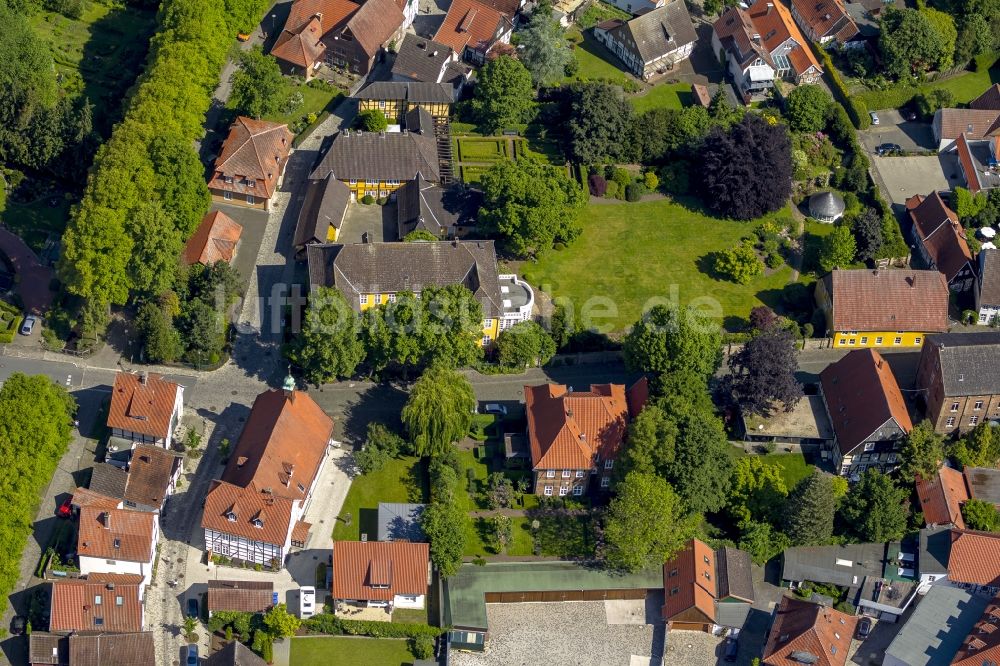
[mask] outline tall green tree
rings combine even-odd
[[[432,456],[441,455],[455,443],[468,434],[476,406],[476,401],[470,382],[463,376],[444,365],[434,365],[427,369],[413,386],[408,400],[402,411],[402,420],[407,429],[417,454],[421,456]]]
[[[308,381],[317,385],[352,376],[365,357],[365,351],[360,339],[360,329],[357,316],[338,288],[320,287],[311,293],[302,330],[288,347],[286,352],[289,359],[302,369]]]
[[[466,528],[470,516],[459,506],[452,502],[442,502],[434,501],[426,508],[421,519],[421,527],[430,544],[430,558],[441,577],[446,578],[456,574],[461,565],[466,542]]]
[[[427,287],[422,291],[419,301],[423,318],[417,330],[422,350],[424,363],[443,363],[457,367],[470,366],[482,357],[483,322],[484,318],[482,305],[468,288],[460,284],[453,284],[442,287]]]
[[[721,328],[717,322],[695,308],[682,308],[659,305],[649,310],[632,328],[624,340],[623,348],[626,364],[630,369],[659,373],[673,373],[688,370],[704,378],[711,376],[718,368],[721,362]]]
[[[788,96],[786,103],[786,113],[792,130],[798,132],[816,132],[822,130],[826,125],[826,115],[832,100],[829,94],[819,85],[803,85],[795,88]]]
[[[501,234],[509,251],[520,257],[539,255],[552,248],[555,242],[571,243],[582,231],[576,218],[587,200],[579,184],[568,177],[565,170],[543,164],[534,159],[525,158],[514,161],[502,160],[482,175],[480,183],[484,194],[483,206],[479,212],[479,222],[486,230]]]
[[[857,249],[857,243],[850,227],[845,224],[836,225],[833,232],[823,238],[819,252],[819,264],[822,271],[827,272],[839,267],[846,267],[854,262]]]
[[[231,82],[230,102],[239,114],[259,119],[265,116],[275,114],[281,107],[285,100],[285,84],[277,60],[269,55],[265,55],[260,45],[256,45],[240,54],[237,68],[232,75]]]
[[[624,161],[633,156],[635,146],[628,138],[633,128],[633,107],[618,87],[603,83],[584,83],[571,86],[568,93],[568,109],[566,130],[569,138],[569,157],[578,163],[595,164]]]
[[[378,109],[368,109],[359,113],[356,118],[354,124],[355,128],[370,132],[381,132],[386,130],[388,126],[388,121],[384,112]]]
[[[911,481],[918,474],[927,480],[934,477],[944,457],[944,450],[943,437],[935,432],[933,426],[929,421],[925,420],[915,425],[904,440],[900,455],[901,464],[899,470],[901,478]]]
[[[627,475],[618,488],[617,495],[609,506],[604,529],[605,548],[604,560],[612,568],[635,572],[649,567],[660,566],[682,548],[685,541],[692,533],[692,523],[686,518],[682,502],[667,482],[654,475],[634,472]]]
[[[786,535],[778,530],[769,523],[750,521],[742,526],[742,534],[738,543],[738,547],[749,554],[756,564],[763,565],[771,559],[782,552],[792,544]]]
[[[1000,512],[993,503],[985,500],[973,498],[965,502],[961,508],[962,515],[968,529],[992,532],[1000,532]]]
[[[949,61],[954,51],[946,51],[946,45],[939,28],[924,12],[909,8],[901,9],[890,7],[882,14],[879,46],[887,71],[897,77],[903,77],[935,68]]]
[[[496,345],[498,362],[502,365],[514,368],[522,368],[538,363],[543,365],[549,361],[556,352],[555,344],[550,335],[538,323],[529,320],[517,324],[501,332],[498,337]]]
[[[819,470],[814,470],[812,474],[797,485],[789,495],[786,505],[785,530],[794,545],[820,545],[825,543],[832,537],[836,502],[832,483],[829,477]]]
[[[678,428],[676,423],[658,404],[647,404],[629,425],[626,446],[619,459],[618,467],[623,476],[628,472],[663,475],[668,466],[674,459]]]
[[[159,299],[147,301],[140,307],[135,320],[136,329],[143,338],[144,344],[145,358],[154,363],[163,363],[175,361],[182,354],[183,350],[179,333],[173,324],[173,316],[164,306]]]
[[[779,466],[765,463],[758,457],[751,456],[738,459],[734,467],[730,489],[727,499],[726,510],[737,525],[747,525],[753,522],[778,523],[784,511],[784,504],[788,491]]]
[[[958,66],[964,66],[977,56],[986,53],[993,47],[994,37],[991,33],[990,25],[982,15],[974,13],[966,15],[960,22],[956,38],[954,62]]]
[[[733,463],[727,436],[721,421],[714,413],[699,410],[679,414],[676,419],[678,434],[675,445],[674,459],[666,465],[665,476],[690,510],[696,512],[712,512],[720,510],[725,504],[730,485]]]
[[[471,108],[479,123],[486,133],[493,134],[526,121],[534,106],[534,93],[531,74],[520,61],[509,56],[504,55],[488,62],[479,70],[478,79],[471,104]]]
[[[942,55],[936,64],[939,69],[945,69],[953,65],[953,55],[956,49],[956,43],[958,34],[954,17],[945,12],[931,7],[925,7],[919,10],[931,23],[941,42]]]
[[[862,474],[859,482],[855,484],[840,503],[840,516],[845,526],[862,542],[876,542],[881,543],[900,539],[906,530],[909,508],[909,489],[897,487],[891,478],[875,469],[868,469]]]
[[[187,240],[195,231],[209,207],[210,197],[205,180],[204,167],[197,154],[177,136],[159,135],[152,140],[149,154],[155,174],[155,189],[161,205],[166,212],[170,214],[182,240]]]
[[[563,78],[566,66],[574,57],[569,49],[562,27],[552,17],[550,5],[545,4],[537,7],[532,13],[527,24],[519,33],[519,59],[530,73],[535,86],[552,85]]]
[[[289,613],[285,603],[279,603],[263,615],[263,623],[273,638],[284,638],[294,636],[301,624],[301,620],[293,614]]]
[[[949,453],[961,466],[978,467],[996,467],[1000,461],[1000,435],[990,423],[984,422],[959,440],[950,448]]]
[[[132,284],[132,290],[148,296],[161,294],[169,289],[173,283],[175,270],[182,245],[180,234],[175,225],[174,220],[156,201],[138,205],[134,213],[132,222],[135,226],[136,241],[128,268]]]

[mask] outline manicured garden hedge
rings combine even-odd
[[[852,122],[857,129],[867,129],[871,123],[868,106],[861,100],[851,96],[843,80],[834,65],[828,53],[820,45],[812,44],[813,51],[817,55],[824,70],[824,75],[835,96],[844,106]]]
[[[435,638],[443,633],[442,629],[423,624],[351,620],[338,618],[332,614],[324,613],[313,616],[304,622],[304,627],[311,632],[334,635],[342,634],[378,638],[415,638],[424,637]]]

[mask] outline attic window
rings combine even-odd
[[[102,603],[102,596],[100,595],[95,595],[95,605],[101,605]]]
[[[262,528],[263,526],[263,521],[259,518],[254,518],[252,522],[253,525],[258,528]]]
[[[302,483],[298,483],[297,486],[298,490],[301,492],[305,492],[306,489]]]
[[[783,642],[788,640],[789,638],[789,634],[781,634],[779,637],[779,642]]]
[[[94,620],[94,625],[97,626],[103,626],[104,622],[103,617],[95,617]]]
[[[831,646],[831,654],[837,654],[837,647],[835,646]],[[838,638],[840,637],[838,636],[837,636]]]
[[[121,596],[116,596],[115,600],[116,606],[123,606],[123,597]]]
[[[230,511],[226,513],[226,518],[231,522],[235,522],[237,518],[236,514],[234,512]]]
[[[120,539],[115,538],[117,539],[114,539],[113,546],[115,549],[120,549],[121,545]]]

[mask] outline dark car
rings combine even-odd
[[[870,618],[866,617],[862,617],[857,626],[857,635],[858,639],[863,640],[869,636],[872,626],[872,622]]]
[[[738,638],[732,637],[728,637],[725,642],[723,648],[723,658],[725,662],[735,662],[737,658],[739,646],[738,643]]]
[[[906,121],[912,122],[917,120],[917,113],[912,110],[905,110],[902,115]]]
[[[884,155],[889,155],[901,153],[902,149],[900,145],[893,143],[881,143],[876,148],[876,153],[881,156]]]
[[[185,666],[198,666],[199,662],[198,644],[190,644],[187,648],[187,654],[185,664]]]
[[[186,613],[188,617],[197,618],[199,617],[199,603],[197,599],[193,598],[189,598],[187,601],[187,613]]]
[[[73,516],[72,497],[67,499],[61,503],[57,510],[57,515],[59,518],[68,519]]]
[[[23,635],[26,629],[26,618],[22,616],[16,616],[12,618],[10,626],[10,633],[14,635]]]

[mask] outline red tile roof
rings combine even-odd
[[[823,278],[828,292],[831,296],[833,314],[831,326],[834,331],[884,331],[943,332],[948,330],[948,315],[949,293],[946,280],[940,272],[929,270],[904,270],[900,269],[878,270],[859,269],[855,270],[835,270]]]
[[[162,439],[167,437],[179,387],[176,383],[166,380],[160,375],[152,373],[137,374],[124,372],[120,372],[116,375],[107,422],[108,427],[137,433]]]
[[[148,666],[155,663],[155,645],[152,631],[140,633],[109,633],[94,635],[73,634],[68,638],[70,666]]]
[[[492,46],[499,26],[509,21],[505,14],[476,0],[453,0],[449,7],[444,21],[432,39],[448,46],[461,56],[467,46],[472,49],[487,50]]]
[[[989,666],[1000,662],[1000,596],[996,596],[987,606],[983,614],[963,642],[952,662],[952,666]]]
[[[204,217],[198,228],[188,241],[183,254],[185,262],[189,264],[199,263],[205,265],[211,265],[218,261],[231,262],[235,254],[237,245],[242,234],[243,227],[221,211],[213,211]]]
[[[94,507],[100,509],[110,509],[119,508],[121,500],[109,497],[86,488],[79,487],[73,492],[72,501],[72,505],[78,508],[86,506]]]
[[[293,500],[267,492],[253,484],[243,487],[218,480],[213,481],[206,496],[201,527],[227,534],[240,536],[252,541],[259,541],[280,546],[285,544],[292,518]]]
[[[286,28],[278,37],[271,51],[272,56],[307,69],[313,66],[315,62],[321,59],[326,49],[325,44],[320,40],[323,34],[322,23],[318,17],[314,17],[308,21],[298,31],[291,31]]]
[[[956,152],[958,156],[959,162],[964,174],[969,191],[975,194],[982,190],[982,187],[975,166],[975,161],[972,155],[970,147],[964,133],[958,136],[956,143]]]
[[[917,194],[906,201],[906,206],[914,226],[915,234],[927,251],[937,269],[950,281],[973,260],[962,226],[956,213],[949,208],[936,191],[926,197]],[[964,136],[958,140],[960,146],[965,143]]]
[[[798,14],[818,38],[831,37],[842,44],[848,41],[858,34],[859,30],[840,0],[791,0]]]
[[[953,582],[974,584],[984,586],[1000,586],[1000,534],[983,532],[952,530],[952,543],[948,563],[949,580]]]
[[[338,541],[333,543],[333,578],[332,591],[334,599],[372,600],[391,601],[395,595],[426,595],[428,587],[429,544],[423,543],[401,542],[372,542]]]
[[[269,581],[210,580],[208,582],[208,593],[206,602],[209,612],[213,613],[219,611],[235,611],[255,613],[265,612],[272,607],[273,595],[273,583]]]
[[[81,507],[79,518],[78,544],[77,549],[80,556],[137,562],[150,562],[154,540],[155,514],[147,512],[118,509],[100,509],[90,506]]]
[[[289,130],[287,125],[238,116],[231,127],[221,153],[215,162],[213,175],[208,184],[208,188],[258,196],[264,198],[270,198],[276,189],[278,180],[285,166],[294,136]],[[243,181],[248,179],[256,184],[252,188]],[[232,178],[233,182],[226,182],[225,178]]]
[[[102,576],[68,580],[52,582],[51,608],[49,626],[50,632],[97,631],[120,632],[142,632],[143,607],[139,597],[139,583],[133,582],[136,576],[115,576],[106,574]]]
[[[775,614],[763,653],[763,663],[768,666],[802,666],[806,653],[817,658],[809,662],[821,666],[845,666],[858,618],[827,607],[786,596],[781,599]]]
[[[349,31],[363,51],[370,57],[375,56],[386,42],[397,32],[405,21],[405,16],[394,0],[366,0],[359,10],[352,15],[346,24],[345,32]]]
[[[283,30],[295,33],[298,32],[310,22],[313,17],[318,17],[322,25],[321,30],[324,35],[347,20],[361,5],[350,0],[296,0],[292,3],[289,15]]]
[[[925,522],[928,526],[952,524],[959,529],[965,529],[965,524],[961,512],[960,505],[970,498],[964,475],[959,471],[943,465],[933,479],[926,481],[918,474],[916,480],[916,488]]]
[[[181,464],[181,458],[173,453],[160,447],[139,444],[133,451],[130,461],[124,499],[134,503],[148,506],[161,507],[166,498],[174,472]]]
[[[564,385],[545,384],[533,387],[526,386],[524,390],[532,464],[534,469],[563,469],[590,470],[594,465],[596,454],[603,460],[615,458],[625,437],[629,415],[641,409],[641,403],[630,408],[624,385],[592,385],[589,391],[568,391]],[[634,388],[636,399],[644,400],[643,390]]]
[[[662,615],[667,621],[681,613],[694,608],[704,614],[707,622],[714,622],[715,616],[714,602],[717,597],[717,587],[715,561],[716,557],[715,553],[709,546],[697,539],[688,540],[684,549],[663,565],[663,578],[665,594],[665,603],[662,609]],[[676,569],[677,575],[671,575]]]
[[[808,42],[800,30],[787,7],[781,2],[756,2],[747,11],[754,28],[761,38],[761,43],[770,55],[789,39],[793,39],[799,46],[798,53],[793,57],[790,52],[789,57],[797,75],[804,74],[811,66],[822,74],[822,69],[808,46]]]
[[[847,455],[864,442],[884,424],[891,419],[907,434],[912,428],[912,423],[896,379],[889,365],[875,349],[854,350],[822,371],[820,375],[823,393],[842,456]]]

